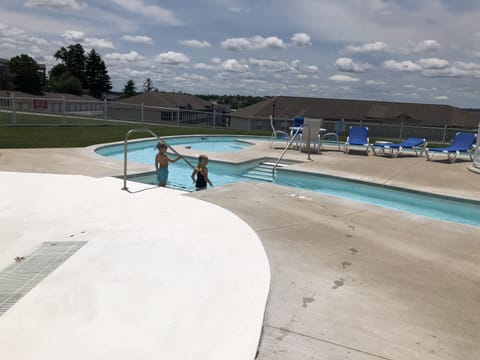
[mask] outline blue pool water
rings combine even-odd
[[[447,197],[439,196],[387,187],[322,175],[279,169],[275,179],[275,183],[296,188],[309,190],[348,199],[367,203],[448,221],[480,226],[480,203]],[[255,166],[258,162],[252,162],[240,165],[233,165],[225,163],[210,161],[209,166],[209,176],[215,187],[241,181],[253,181],[242,176],[247,170]],[[192,170],[183,160],[170,164],[169,186],[185,189],[192,192],[194,188],[190,177]],[[129,145],[128,159],[135,162],[152,164],[156,152],[154,148],[155,141],[147,141]],[[102,155],[123,159],[123,145],[117,145],[113,147],[100,148],[97,152]],[[156,184],[155,175],[147,175],[134,179],[145,183]],[[218,142],[224,142],[226,146],[226,151],[230,151],[227,143],[231,143],[234,138],[226,139],[217,138]],[[179,144],[189,146],[184,137]],[[196,159],[188,159],[191,163],[196,164]]]
[[[178,137],[165,139],[166,142],[180,152],[184,148],[202,151],[213,152],[232,152],[241,150],[254,145],[248,142],[249,137],[245,137],[209,136],[189,136],[187,137]],[[154,157],[156,152],[156,140],[144,141],[129,143],[128,148],[128,158],[135,159],[134,161],[142,163],[150,163]],[[109,145],[98,149],[95,151],[101,155],[117,158],[123,158],[124,149],[122,145]]]

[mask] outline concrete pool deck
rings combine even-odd
[[[213,219],[207,202],[219,205],[237,215],[251,227],[261,240],[269,261],[272,275],[270,292],[258,359],[457,359],[478,360],[480,351],[480,243],[478,227],[440,221],[314,193],[266,183],[239,183],[182,196],[174,190],[157,189],[131,194],[121,191],[110,182],[122,183],[117,179],[105,179],[104,176],[121,174],[121,163],[93,157],[84,149],[1,149],[0,171],[14,171],[79,174],[100,177],[91,181],[111,184],[112,198],[134,197],[145,194],[139,202],[149,201],[152,197],[182,212],[189,212],[189,205],[199,209],[206,206],[205,218],[217,224],[222,221]],[[407,156],[395,159],[326,151],[321,154],[311,154],[313,161],[295,165],[299,169],[466,198],[480,200],[480,176],[467,170],[470,163],[462,161],[452,164]],[[237,153],[223,154],[222,158],[233,162],[261,156],[278,156],[281,150],[273,150],[266,144]],[[14,319],[5,323],[5,318],[13,308],[0,318],[0,333],[9,332],[8,339],[14,342],[14,335],[31,326],[28,318],[24,317],[20,327]],[[10,200],[9,207],[25,211],[29,204],[42,205],[42,198],[32,194],[23,204],[13,201],[15,194],[4,187],[2,197]],[[35,289],[16,305],[32,315],[38,305],[33,300]],[[28,188],[34,175],[14,173],[22,185],[20,192]],[[58,278],[74,265],[67,262],[50,276]],[[290,150],[286,155],[293,160],[305,160],[307,155]],[[39,218],[22,227],[22,231],[32,231],[43,219]],[[68,261],[82,265],[82,249]],[[250,272],[252,263],[239,256],[242,267]],[[101,223],[104,212],[100,209],[91,217]],[[58,283],[50,284],[50,290],[63,291]],[[64,208],[65,216],[75,214],[75,209]],[[83,311],[70,304],[66,312]],[[102,231],[105,236],[116,229],[107,227]],[[141,256],[145,250],[135,248],[135,257]],[[118,251],[118,259],[125,255],[127,247]],[[12,253],[18,253],[18,244],[12,243]],[[1,182],[12,174],[0,173]],[[178,198],[204,201],[186,203]],[[46,281],[54,281],[48,277],[38,287],[39,291]],[[136,326],[142,327],[143,321],[141,317]],[[237,235],[241,237],[247,229],[242,229]],[[257,311],[254,320],[261,321]],[[215,234],[209,227],[205,233]],[[98,252],[98,260],[106,253]],[[15,357],[11,359],[31,359],[27,357]],[[162,225],[151,223],[154,229]],[[213,160],[219,155],[209,154]],[[63,179],[57,185],[65,186]],[[139,172],[146,167],[138,166]],[[180,310],[175,316],[182,317]]]

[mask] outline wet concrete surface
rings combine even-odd
[[[265,183],[240,183],[191,194],[191,196],[220,205],[241,217],[257,232],[265,247],[272,271],[272,283],[258,359],[478,359],[480,334],[480,241],[478,227],[450,223],[306,191]]]

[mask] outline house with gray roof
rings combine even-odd
[[[478,128],[478,117],[472,113],[456,107],[447,105],[426,104],[357,100],[277,96],[264,101],[238,110],[232,114],[232,122],[241,121],[246,119],[267,118],[272,115],[277,119],[292,119],[297,116],[313,118],[321,118],[325,120],[337,121],[341,118],[349,122],[364,122],[382,124],[400,125],[402,123],[413,126],[444,127],[471,129]]]
[[[213,104],[198,97],[193,95],[180,93],[154,92],[147,92],[130,97],[121,99],[120,102],[139,105],[167,108],[176,108],[193,110],[204,111],[212,110]]]

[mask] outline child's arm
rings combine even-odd
[[[209,178],[208,177],[208,170],[209,169],[205,168],[205,179],[209,185],[213,187],[213,185]]]
[[[191,175],[191,178],[194,184],[196,181],[195,177],[198,171],[197,168],[194,168],[194,169]]]
[[[175,159],[171,159],[167,157],[169,162],[175,162],[184,157],[181,155],[177,155],[179,156]]]

